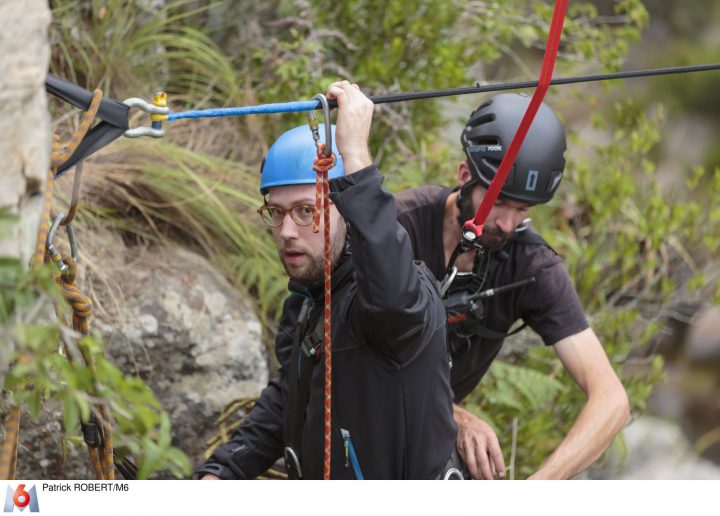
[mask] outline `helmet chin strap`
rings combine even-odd
[[[474,216],[474,210],[470,209],[468,214],[468,210],[464,209],[463,202],[467,197],[469,199],[472,188],[478,183],[477,179],[472,178],[460,187],[460,188],[457,192],[457,196],[455,200],[455,204],[459,211],[457,218],[458,222],[462,230],[465,222]]]
[[[441,296],[444,296],[457,274],[457,270],[455,263],[459,255],[472,249],[474,249],[476,253],[474,265],[484,253],[484,248],[480,243],[478,238],[472,239],[476,235],[473,233],[466,238],[462,238],[451,255],[448,263],[445,277],[441,283],[440,290]],[[457,219],[462,231],[465,232],[464,225],[465,221],[471,218],[474,212],[470,206],[469,215],[463,205],[465,200],[470,198],[470,192],[477,183],[477,179],[472,178],[461,186],[457,193],[455,201],[456,206],[459,212]],[[470,239],[473,241],[468,245]]]

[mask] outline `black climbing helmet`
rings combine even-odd
[[[534,204],[546,203],[552,198],[561,180],[565,164],[564,153],[567,145],[563,126],[551,108],[542,103],[529,130],[501,191],[501,197]],[[472,176],[471,183],[477,182],[487,189],[494,177],[531,99],[526,94],[503,93],[495,96],[478,107],[471,115],[461,136],[461,141]]]

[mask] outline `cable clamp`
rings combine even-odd
[[[167,96],[165,92],[157,92],[154,97],[153,105],[140,98],[128,98],[122,102],[131,108],[137,108],[147,113],[151,114],[151,127],[138,127],[126,130],[124,136],[130,138],[136,138],[144,136],[155,138],[161,138],[165,136],[164,130],[162,128],[162,122],[168,119],[169,111],[167,104]]]

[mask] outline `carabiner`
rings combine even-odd
[[[317,94],[310,100],[319,100],[323,110],[326,139],[326,143],[323,152],[326,156],[330,156],[332,153],[332,126],[330,116],[330,108],[326,96],[323,94]],[[308,122],[312,131],[316,146],[320,146],[320,141],[317,118],[314,110],[308,112]]]
[[[439,287],[441,297],[444,298],[448,290],[449,289],[458,273],[457,267],[453,265],[442,281]]]
[[[131,108],[136,107],[147,113],[151,114],[152,127],[139,127],[126,130],[124,136],[130,138],[135,138],[143,136],[147,136],[155,138],[162,138],[165,134],[162,128],[162,121],[167,120],[169,112],[167,105],[167,96],[165,92],[157,92],[154,96],[153,105],[140,98],[128,98],[122,102]]]
[[[53,261],[62,273],[67,270],[68,266],[62,258],[60,253],[53,243],[58,229],[66,217],[65,213],[60,213],[54,220],[48,234],[46,241],[46,247]],[[71,223],[65,225],[71,250],[71,254],[73,261],[77,262],[78,256],[78,248],[75,233]]]
[[[61,226],[66,226],[71,223],[77,213],[80,197],[80,193],[82,182],[83,160],[79,160],[75,166],[75,170],[72,191],[71,202],[66,216],[60,223]]]

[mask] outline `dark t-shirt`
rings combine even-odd
[[[552,345],[565,338],[588,328],[576,291],[562,261],[548,245],[534,243],[540,239],[519,238],[508,243],[501,252],[489,252],[485,255],[487,262],[481,266],[481,271],[489,271],[482,290],[534,277],[535,282],[524,287],[501,293],[484,300],[485,326],[493,332],[506,333],[520,318],[540,335],[546,345]],[[415,258],[424,261],[437,279],[441,281],[446,271],[442,232],[445,201],[453,189],[434,186],[425,186],[402,192],[396,196],[399,221],[409,233]],[[453,364],[451,378],[455,401],[459,402],[475,389],[501,348],[504,338],[492,338],[475,335],[469,339],[448,335]]]

